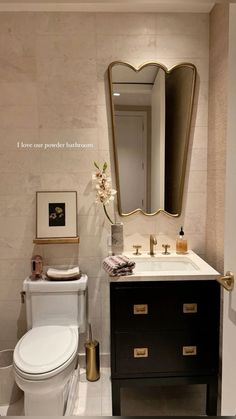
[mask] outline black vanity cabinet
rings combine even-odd
[[[119,416],[121,412],[120,405],[120,391],[121,387],[150,385],[206,384],[207,394],[206,415],[217,415],[217,400],[219,347],[220,285],[214,280],[135,281],[134,279],[129,281],[110,282],[111,336],[111,370],[113,415]]]

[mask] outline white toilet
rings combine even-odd
[[[79,334],[85,331],[86,319],[86,307],[87,275],[82,275],[80,279],[69,281],[55,281],[39,280],[35,281],[28,278],[24,281],[23,288],[25,295],[28,332],[22,337],[15,347],[13,360],[14,366],[15,378],[18,385],[24,392],[24,397],[25,416],[43,416],[54,415],[61,416],[65,414],[69,393],[75,380],[75,369],[77,365]]]

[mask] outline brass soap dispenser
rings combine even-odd
[[[179,237],[176,240],[176,253],[179,254],[184,254],[188,252],[188,248],[187,241],[188,240],[184,239],[184,235],[183,226],[181,226],[181,229],[179,233]]]

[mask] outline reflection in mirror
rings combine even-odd
[[[196,69],[194,65],[186,63],[177,65],[168,71],[164,65],[153,63],[145,64],[138,69],[126,63],[116,62],[110,64],[108,71],[109,75],[113,125],[113,134],[115,157],[116,180],[118,193],[118,207],[120,215],[128,215],[137,211],[149,215],[164,211],[171,215],[178,216],[181,212],[183,189],[190,127],[196,75]]]

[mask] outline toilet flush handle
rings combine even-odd
[[[25,291],[21,291],[20,293],[21,297],[21,303],[24,304],[25,302]]]

